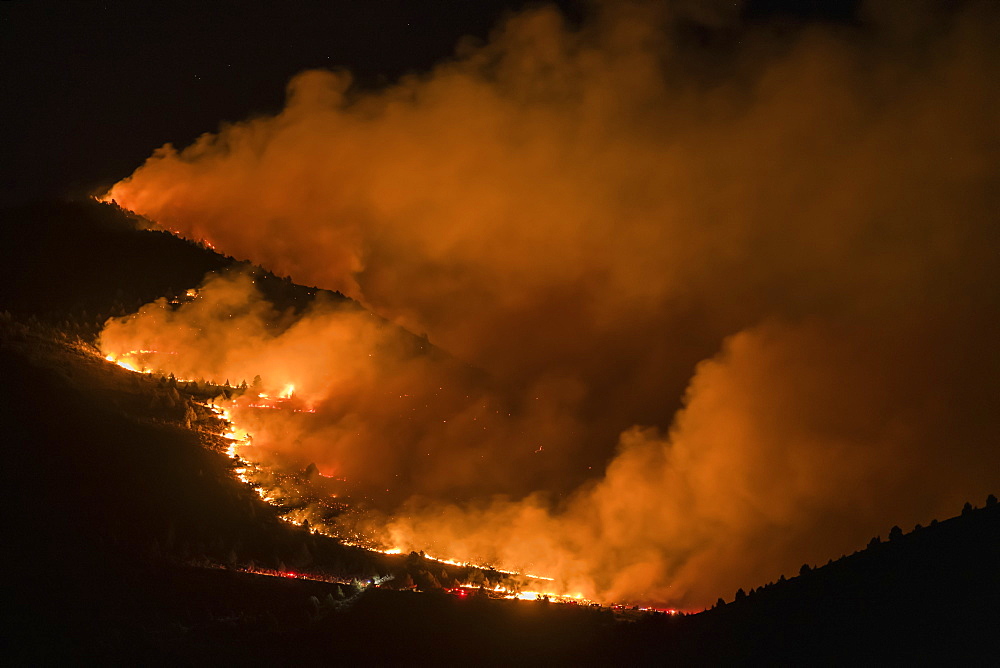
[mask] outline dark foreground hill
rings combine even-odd
[[[1000,611],[1000,507],[992,495],[983,509],[967,505],[961,516],[919,527],[905,535],[895,526],[887,542],[874,538],[866,549],[814,569],[804,564],[799,576],[737,594],[736,600],[686,618],[678,636],[660,637],[651,629],[636,644],[642,657],[648,659],[660,651],[682,660],[736,663],[767,661],[790,664],[827,663],[842,665],[865,663],[904,665],[956,664],[994,659],[1000,649]]]

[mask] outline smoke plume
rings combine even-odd
[[[481,557],[552,574],[566,587],[603,599],[657,600],[694,607],[856,548],[892,525],[929,521],[995,489],[1000,395],[998,228],[998,13],[993,5],[972,3],[947,11],[877,3],[853,27],[748,28],[722,9],[688,14],[642,3],[598,7],[583,27],[569,28],[555,10],[541,7],[510,18],[486,45],[461,44],[453,60],[376,92],[353,89],[347,72],[308,71],[293,78],[281,113],[226,126],[180,151],[167,144],[107,196],[173,230],[307,283],[341,291],[455,356],[446,361],[403,351],[372,317],[321,303],[276,335],[261,324],[267,308],[246,277],[210,280],[200,300],[175,311],[151,308],[134,320],[172,334],[177,360],[195,377],[253,377],[291,385],[318,408],[314,421],[274,431],[273,446],[393,490],[396,506],[385,531],[397,545],[467,558]],[[418,398],[406,423],[388,397]],[[457,360],[486,372],[487,382]]]

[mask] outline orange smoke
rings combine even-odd
[[[304,467],[310,463],[348,479],[357,493],[377,499],[382,507],[390,500],[400,501],[417,491],[464,496],[488,483],[533,486],[553,474],[553,459],[533,457],[538,442],[555,443],[561,418],[542,396],[517,415],[466,366],[439,354],[424,354],[422,341],[347,303],[322,295],[302,313],[278,312],[260,293],[251,274],[235,270],[224,275],[209,275],[194,298],[176,306],[162,298],[130,316],[109,320],[99,339],[102,352],[116,359],[138,350],[143,368],[189,381],[236,385],[249,383],[250,398],[229,406],[237,426],[253,435],[255,451],[266,462]],[[282,400],[294,410],[263,410]],[[548,425],[537,434],[526,422]],[[135,368],[140,362],[124,357]]]
[[[261,303],[242,279],[216,279],[201,292],[219,295],[177,316],[152,310],[136,319],[177,337],[178,348],[201,351],[181,373],[234,380],[258,375],[324,408],[308,427],[274,427],[273,444],[306,459],[346,462],[355,475],[420,497],[399,509],[387,530],[397,544],[461,557],[497,558],[551,574],[590,597],[654,599],[695,606],[857,547],[890,525],[928,521],[990,491],[996,466],[1000,283],[996,255],[998,68],[995,7],[978,5],[923,23],[872,10],[863,29],[843,34],[812,28],[791,36],[748,32],[726,57],[686,40],[672,14],[632,4],[608,9],[576,31],[545,7],[515,16],[484,47],[465,47],[453,61],[374,93],[352,90],[348,73],[309,71],[294,78],[282,113],[224,127],[180,151],[165,145],[107,195],[159,223],[306,283],[339,290],[489,374],[488,383],[453,366],[394,351],[380,328],[362,315],[319,306],[278,336],[261,333]],[[431,408],[410,427],[399,426],[385,393],[416,396]],[[149,348],[128,324],[109,327],[107,343],[122,327],[130,349]],[[474,429],[483,410],[495,415],[485,437]],[[177,325],[203,312],[212,325]]]

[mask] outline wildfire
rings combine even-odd
[[[483,567],[483,565],[479,564],[432,556],[424,553],[424,558],[430,560],[443,564],[461,567]],[[505,575],[526,577],[534,580],[553,581],[555,578],[518,571],[501,569],[494,567],[490,567],[494,570]],[[390,550],[381,551],[386,554],[397,554],[403,551],[399,548],[394,548]]]
[[[112,353],[105,354],[104,359],[117,365],[127,370],[139,373],[149,374],[153,372],[153,369],[147,368],[145,364],[141,363],[138,358],[141,356],[147,357],[160,354],[174,355],[177,353],[171,352],[166,352],[155,350],[142,349],[140,350],[133,350],[116,355]],[[190,382],[190,379],[176,379],[182,382]]]
[[[105,357],[106,360],[115,364],[129,371],[139,373],[143,373],[129,362],[125,360],[118,359],[113,355],[110,354]]]
[[[579,605],[599,605],[585,598],[581,594],[561,595],[556,593],[541,591],[519,591],[511,590],[501,585],[490,588],[486,588],[472,584],[463,584],[446,591],[462,599],[478,592],[485,592],[489,597],[512,600],[533,601],[539,601],[543,600],[555,603]],[[647,611],[652,611],[652,609],[643,609]],[[676,614],[675,610],[672,614]]]
[[[299,402],[295,384],[289,383],[274,398],[269,392],[256,392],[253,399],[237,397],[228,400],[197,402],[224,425],[221,437],[225,441],[224,454],[235,462],[232,471],[234,476],[243,483],[251,487],[264,502],[282,508],[281,520],[303,527],[306,518],[287,511],[287,505],[298,506],[298,499],[288,498],[287,491],[276,486],[274,476],[267,466],[250,455],[253,438],[251,433],[239,424],[233,410],[238,407],[300,413],[314,413],[315,409]],[[523,600],[539,600],[543,598],[557,602],[587,602],[581,594],[566,595],[556,591],[534,590],[521,591],[515,586],[497,585],[490,593],[500,598]],[[363,537],[351,538],[340,534],[335,527],[329,527],[309,516],[309,531],[333,537],[346,544],[389,555],[403,554],[406,550],[397,546],[386,548],[372,545]],[[488,569],[515,578],[537,582],[555,582],[554,578],[537,574],[488,566],[424,553],[423,558],[447,566]],[[140,357],[161,354],[161,350],[132,350],[121,354],[107,353],[103,359],[131,372],[148,374],[153,372],[139,362]],[[284,577],[307,577],[300,574],[262,573]],[[458,587],[463,591],[480,588],[476,585],[465,584]]]

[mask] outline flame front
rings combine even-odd
[[[211,281],[201,291],[188,291],[189,301],[178,308],[164,300],[149,306],[134,317],[109,322],[101,341],[106,360],[132,372],[170,375],[175,382],[193,392],[212,396],[199,402],[201,406],[224,424],[220,434],[225,441],[225,454],[234,461],[232,470],[235,477],[252,488],[262,500],[279,508],[283,520],[301,526],[308,520],[311,531],[328,535],[345,543],[388,554],[402,554],[404,547],[383,545],[387,535],[373,527],[347,528],[338,521],[338,513],[348,508],[331,489],[345,487],[345,477],[316,472],[323,483],[277,472],[276,466],[287,466],[287,459],[269,457],[268,452],[295,431],[296,420],[308,419],[318,409],[305,398],[318,395],[309,392],[309,384],[285,382],[273,388],[261,374],[251,373],[260,367],[248,365],[245,372],[234,371],[234,363],[248,361],[232,359],[233,350],[221,350],[221,358],[213,360],[203,368],[197,367],[197,359],[203,359],[200,348],[185,347],[187,336],[172,316],[192,310],[196,317],[201,313],[197,301],[201,296],[214,297],[218,284]],[[491,568],[496,572],[538,583],[556,583],[552,577],[478,563],[473,559],[463,560],[423,554],[423,559],[450,566]],[[526,592],[499,586],[493,593],[498,596],[531,600],[544,595],[554,600],[583,600],[582,593],[571,598],[555,587],[543,592]],[[266,358],[251,357],[249,362],[262,362],[262,367],[278,368],[277,377],[288,378],[292,373],[288,367],[276,367]],[[344,469],[343,462],[325,460],[323,467],[328,471]],[[421,398],[409,392],[398,392],[399,399]],[[162,332],[172,332],[177,338],[162,338]],[[241,378],[241,382],[233,386],[228,378]],[[285,344],[280,341],[274,344],[283,351]],[[158,338],[156,346],[150,346],[151,338]],[[245,375],[254,378],[249,384],[244,381]],[[316,496],[323,496],[326,501],[315,501]],[[434,394],[442,392],[444,387],[438,386]],[[315,399],[322,406],[324,399]]]

